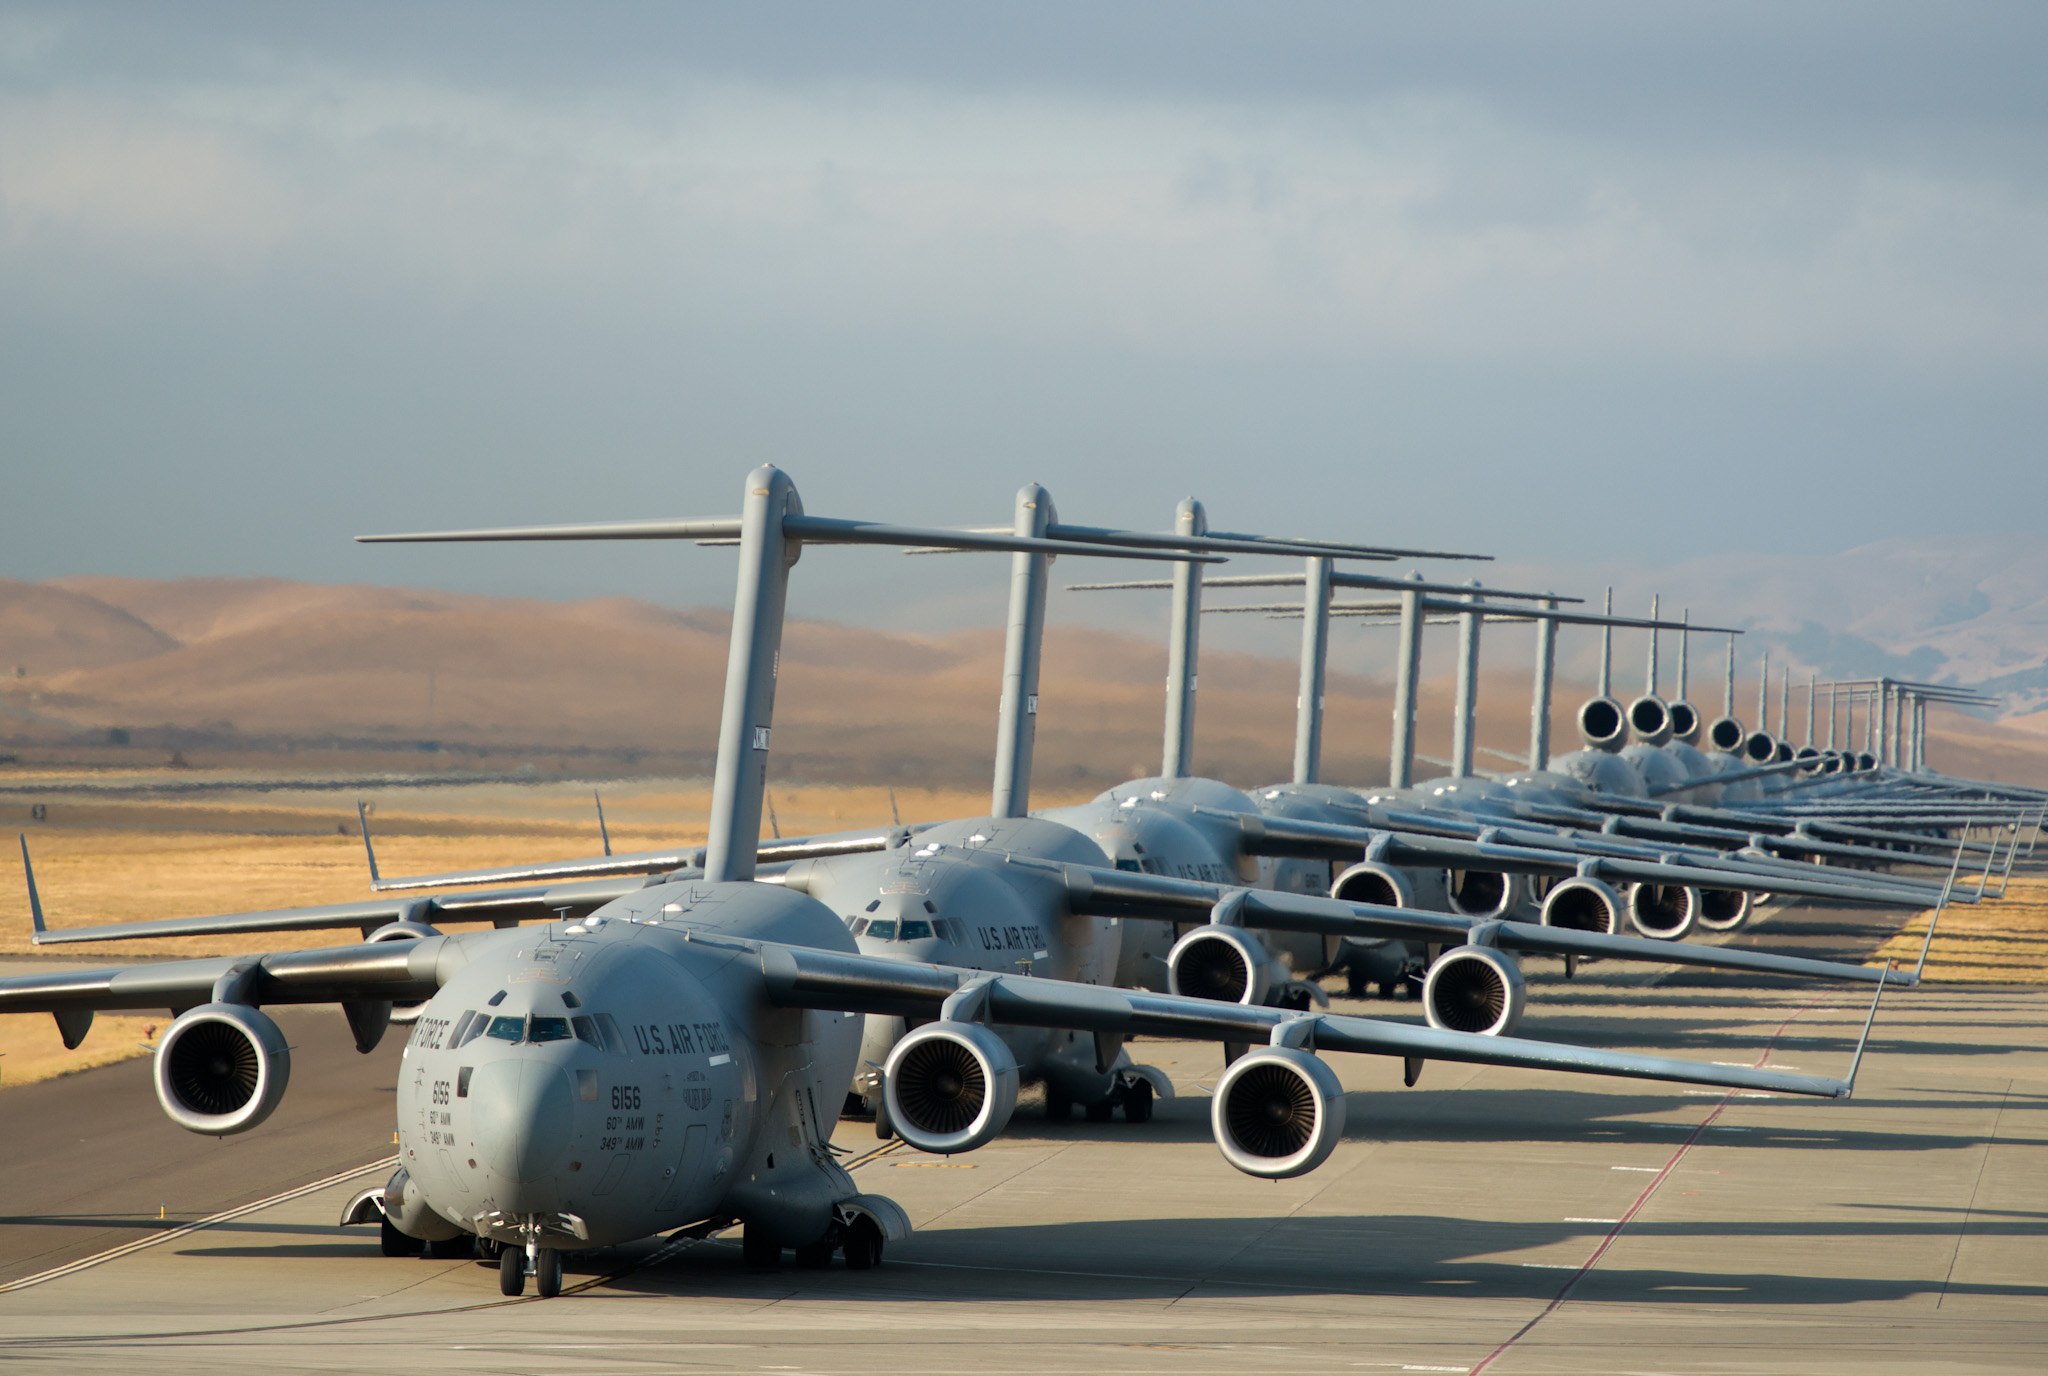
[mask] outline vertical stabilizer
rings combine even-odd
[[[738,576],[704,869],[707,880],[751,880],[755,871],[789,571],[800,549],[783,534],[783,518],[802,515],[802,507],[792,480],[774,466],[762,466],[748,476],[741,517]]]
[[[1197,562],[1176,563],[1173,574],[1166,713],[1161,775],[1168,778],[1186,778],[1192,771],[1203,569]],[[1208,526],[1204,507],[1191,496],[1178,504],[1174,530],[1179,535],[1205,536]]]
[[[1550,753],[1550,720],[1555,668],[1555,650],[1559,623],[1554,619],[1546,618],[1538,623],[1536,639],[1536,658],[1531,715],[1531,731],[1528,767],[1533,771],[1547,770]],[[1560,604],[1553,596],[1544,602],[1544,608],[1555,611]]]
[[[1649,632],[1645,694],[1654,697],[1658,695],[1659,665],[1659,631],[1654,625]],[[1653,622],[1659,619],[1660,595],[1653,594],[1649,620]]]
[[[1453,727],[1452,774],[1459,778],[1473,777],[1476,725],[1476,701],[1482,614],[1475,611],[1459,613],[1459,649]],[[1480,600],[1477,592],[1463,596],[1463,600],[1474,603]],[[1471,585],[1477,588],[1477,580],[1471,580]]]
[[[1049,559],[1044,553],[1019,551],[1013,555],[1009,609],[991,814],[1000,817],[1024,817],[1028,812]],[[1040,538],[1056,519],[1049,493],[1038,484],[1028,484],[1017,493],[1013,534]]]
[[[1329,633],[1332,560],[1318,555],[1305,560],[1302,633],[1297,712],[1297,727],[1292,778],[1297,784],[1318,782]]]
[[[1612,696],[1612,627],[1604,624],[1601,631],[1601,647],[1599,665],[1597,696],[1604,699]],[[1608,586],[1603,601],[1603,616],[1611,616],[1613,609],[1613,588]]]
[[[1413,782],[1419,665],[1424,617],[1421,591],[1403,591],[1400,598],[1400,625],[1397,649],[1393,719],[1393,737],[1390,752],[1390,787],[1407,789]],[[1419,570],[1409,577],[1421,582]]]

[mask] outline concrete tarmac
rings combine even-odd
[[[389,1167],[0,1296],[0,1360],[19,1370],[357,1370],[422,1366],[500,1372],[778,1371],[1001,1376],[1014,1372],[1238,1373],[1301,1370],[1695,1373],[2040,1371],[2048,1348],[2048,990],[1943,988],[1887,994],[1853,1102],[1793,1100],[1434,1063],[1414,1090],[1381,1058],[1331,1056],[1352,1094],[1347,1139],[1324,1168],[1297,1181],[1259,1182],[1226,1167],[1209,1137],[1207,1092],[1222,1062],[1213,1046],[1140,1041],[1132,1054],[1167,1068],[1181,1092],[1149,1125],[1047,1123],[1029,1103],[999,1142],[962,1159],[927,1158],[897,1147],[857,1167],[856,1179],[906,1205],[919,1231],[874,1272],[742,1269],[736,1240],[644,1245],[583,1258],[560,1300],[501,1300],[492,1270],[472,1263],[382,1258],[374,1231],[333,1226],[342,1200]],[[1527,1034],[1840,1075],[1868,1004],[1867,991],[1814,985],[1753,990],[1690,974],[1651,985],[1595,967],[1570,984],[1535,967]],[[156,1138],[220,1145],[135,1121],[158,1110],[132,1065],[52,1082],[28,1128],[8,1090],[0,1136],[17,1171],[47,1175],[37,1208],[11,1203],[1,1238],[147,1200],[167,1173],[196,1170]],[[330,1040],[369,1077],[325,1125],[239,1138],[248,1199],[389,1153],[389,1104],[364,1100],[392,1081],[350,1048],[336,1018]],[[1845,935],[1860,916],[1792,911],[1769,926],[1830,930],[1812,945],[1880,940],[1895,917]],[[136,1140],[113,1180],[106,1154],[25,1155],[31,1132],[90,1141]],[[330,1086],[303,1061],[277,1123]],[[878,1147],[868,1125],[843,1122],[838,1140],[859,1152]],[[4,1253],[15,1280],[29,1263],[23,1247]],[[1348,1006],[1411,1017],[1407,1003]]]

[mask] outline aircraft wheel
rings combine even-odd
[[[1400,991],[1401,982],[1398,978],[1380,981],[1378,987],[1378,995],[1381,1000],[1391,1001],[1397,997]]]
[[[1102,1123],[1112,1121],[1116,1103],[1112,1100],[1106,1099],[1100,1102],[1087,1104],[1084,1111],[1086,1120],[1091,1123]]]
[[[380,1238],[382,1255],[387,1257],[420,1256],[423,1242],[400,1231],[386,1216],[381,1219],[381,1234]]]
[[[526,1273],[526,1257],[523,1249],[506,1245],[501,1252],[499,1263],[501,1294],[510,1297],[517,1297],[524,1292]]]
[[[829,1266],[837,1249],[836,1240],[829,1234],[817,1242],[795,1249],[794,1258],[797,1266],[806,1269],[819,1269]]]
[[[858,1271],[878,1267],[882,1259],[884,1239],[878,1226],[870,1219],[863,1216],[855,1219],[846,1229],[842,1249],[847,1267]]]
[[[1063,1092],[1058,1090],[1048,1083],[1045,1092],[1046,1117],[1052,1122],[1066,1122],[1071,1118],[1072,1100]]]
[[[564,1270],[561,1251],[550,1248],[541,1248],[536,1259],[536,1290],[540,1298],[553,1298],[559,1296],[562,1290]]]
[[[463,1233],[449,1239],[430,1241],[426,1244],[426,1254],[429,1258],[448,1260],[471,1260],[475,1253],[475,1238],[472,1234]]]
[[[764,1231],[748,1226],[743,1229],[742,1246],[744,1264],[750,1269],[761,1270],[774,1270],[780,1266],[782,1247]]]
[[[480,1260],[496,1266],[503,1250],[503,1245],[495,1239],[478,1236],[475,1241],[477,1257]]]
[[[1149,1122],[1153,1117],[1154,1094],[1151,1082],[1140,1079],[1130,1084],[1126,1089],[1123,1101],[1123,1110],[1127,1123],[1138,1124]]]

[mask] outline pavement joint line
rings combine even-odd
[[[1566,1303],[1579,1282],[1595,1267],[1628,1225],[1648,1203],[1664,1180],[1670,1176],[1687,1153],[1732,1101],[1734,1092],[1731,1088],[1679,1145],[1664,1166],[1658,1169],[1621,1218],[1545,1307],[1470,1369],[1470,1376],[1478,1376]],[[1760,1067],[1767,1061],[1773,1048],[1793,1022],[1825,1001],[1823,996],[1794,1012],[1779,1025],[1753,1064]]]
[[[175,1229],[140,1239],[0,1286],[0,1295],[13,1292],[72,1275],[164,1243],[178,1240],[197,1232],[306,1195],[383,1168],[397,1165],[399,1158],[393,1155],[232,1209],[211,1215]]]
[[[1997,1144],[1998,1127],[2011,1092],[2012,1082],[2008,1081],[2006,1095],[2002,1097],[1994,1116],[1992,1127],[1986,1139],[1984,1152],[1968,1203],[1963,1211],[1963,1217],[1957,1229],[1956,1242],[1935,1307],[1940,1308],[1950,1285],[1977,1196],[1993,1150]]]

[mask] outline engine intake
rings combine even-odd
[[[898,1041],[884,1068],[884,1100],[891,1124],[902,1139],[919,1150],[942,1155],[970,1151],[987,1143],[1005,1127],[1016,1105],[1019,1083],[1018,1067],[1007,1045],[986,1027],[966,1022],[938,1022],[917,1029]]]
[[[1672,738],[1674,728],[1670,709],[1662,699],[1654,695],[1647,694],[1634,700],[1627,709],[1630,736],[1636,742],[1652,746],[1662,746]]]
[[[1400,870],[1372,862],[1364,862],[1351,866],[1340,873],[1332,884],[1330,896],[1341,901],[1404,908],[1415,908],[1413,885]]]
[[[159,1100],[170,1119],[190,1132],[220,1136],[243,1132],[260,1124],[276,1109],[287,1087],[290,1067],[289,1049],[283,1034],[273,1020],[255,1008],[238,1004],[212,1003],[189,1010],[174,1021],[161,1040],[155,1057],[154,1078]]]
[[[1612,935],[1619,931],[1624,905],[1620,894],[1606,883],[1595,879],[1575,877],[1558,883],[1544,900],[1540,920],[1543,925],[1565,929]]]
[[[1306,1174],[1327,1159],[1342,1135],[1346,1113],[1345,1095],[1335,1073],[1315,1055],[1297,1049],[1265,1047],[1243,1055],[1226,1070],[1216,1087],[1212,1102],[1212,1128],[1221,1153],[1232,1166],[1250,1175],[1274,1180]]]
[[[1644,937],[1661,940],[1678,940],[1690,932],[1702,906],[1699,891],[1690,887],[1641,883],[1632,886],[1628,893],[1627,908],[1630,924]]]
[[[1506,916],[1520,905],[1524,888],[1520,876],[1495,871],[1466,870],[1449,872],[1448,893],[1451,909],[1462,916],[1489,918]]]
[[[1167,956],[1169,991],[1175,995],[1254,1005],[1263,1004],[1272,985],[1272,959],[1258,938],[1238,928],[1220,925],[1205,925],[1192,930],[1177,941]]]
[[[1577,725],[1583,741],[1588,748],[1610,752],[1618,751],[1626,741],[1626,720],[1621,705],[1611,698],[1597,697],[1582,703],[1577,712]]]
[[[1507,1035],[1517,1026],[1526,1006],[1526,984],[1518,965],[1508,956],[1489,947],[1467,945],[1449,949],[1432,965],[1425,980],[1422,997],[1428,1023],[1440,1029],[1487,1035]]]
[[[1697,925],[1705,930],[1718,932],[1729,931],[1741,926],[1747,919],[1752,909],[1752,896],[1749,892],[1721,889],[1701,889],[1696,891],[1699,897]]]

